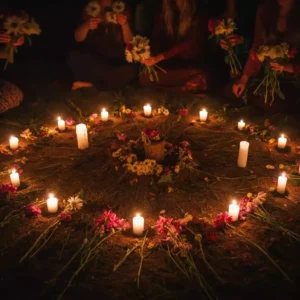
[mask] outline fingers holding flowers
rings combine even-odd
[[[10,35],[5,33],[0,33],[0,43],[5,44],[7,44],[11,42],[12,40]],[[24,37],[23,35],[19,37],[13,44],[15,46],[22,46],[24,43]]]
[[[117,23],[122,26],[124,26],[128,24],[128,17],[126,15],[122,14],[117,14],[116,19],[117,19]]]
[[[281,73],[284,71],[289,73],[293,73],[294,72],[293,67],[294,66],[290,63],[286,64],[287,65],[282,65],[276,62],[271,62],[270,65],[272,69],[272,70],[277,71]]]
[[[225,50],[227,51],[229,49],[229,45],[230,43],[231,47],[235,47],[237,45],[242,44],[244,43],[244,39],[243,36],[235,34],[233,34],[228,36],[227,35],[226,40],[221,38],[220,43],[220,47]]]
[[[98,26],[102,21],[102,19],[100,18],[91,18],[87,20],[87,23],[89,30],[94,30],[98,28]]]
[[[162,54],[160,55],[154,56],[149,58],[142,61],[141,62],[147,66],[149,66],[150,67],[155,65],[161,61],[165,59],[164,58]]]

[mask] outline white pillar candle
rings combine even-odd
[[[284,136],[284,134],[282,134],[280,138],[279,136],[278,143],[278,148],[280,149],[284,149],[286,147],[287,141],[287,140]]]
[[[136,214],[136,217],[133,218],[133,233],[136,235],[142,235],[142,234],[144,230],[144,218],[139,215],[141,214]]]
[[[151,116],[152,110],[151,106],[148,104],[143,107],[144,109],[144,115],[147,117]]]
[[[239,130],[243,130],[245,126],[245,123],[242,119],[239,123],[238,121],[238,128]]]
[[[282,176],[279,176],[278,179],[277,192],[281,194],[284,194],[286,190],[287,178],[285,173],[283,173]]]
[[[238,167],[245,168],[247,166],[248,154],[249,146],[249,142],[243,141],[241,143],[240,141],[240,146],[238,160],[237,165],[238,163]]]
[[[65,121],[63,120],[59,117],[58,118],[58,128],[60,131],[64,131],[65,129]]]
[[[87,128],[85,124],[79,124],[77,125],[76,126],[76,132],[78,144],[78,148],[82,150],[88,148],[89,146],[87,130]]]
[[[53,194],[49,194],[49,198],[47,200],[47,204],[48,212],[51,213],[56,213],[58,210],[58,199],[56,198],[54,198]]]
[[[9,141],[10,144],[10,148],[13,150],[17,149],[19,146],[19,139],[13,136],[12,136]]]
[[[11,182],[13,186],[18,187],[20,186],[20,181],[19,174],[20,173],[16,172],[17,171],[13,169],[11,174],[10,175]]]
[[[239,216],[239,210],[240,212],[239,204],[238,206],[236,200],[234,200],[233,199],[232,204],[229,205],[229,213],[228,213],[232,218],[232,220],[233,222],[238,220]]]
[[[199,113],[201,123],[202,122],[206,122],[207,121],[208,113],[204,108],[203,111],[202,109]]]
[[[105,122],[108,121],[108,113],[104,107],[101,112],[101,121]]]

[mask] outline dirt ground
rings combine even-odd
[[[219,213],[227,211],[231,198],[240,199],[248,193],[267,192],[267,200],[263,207],[283,227],[300,235],[300,182],[288,180],[288,193],[282,198],[272,192],[281,171],[279,165],[290,175],[297,172],[297,162],[300,156],[300,124],[297,118],[278,115],[270,117],[270,124],[276,127],[275,131],[261,135],[266,117],[260,116],[249,108],[237,109],[226,109],[212,96],[169,95],[161,92],[131,89],[121,92],[103,92],[79,91],[70,95],[53,93],[38,101],[25,104],[0,118],[1,150],[5,149],[10,135],[19,136],[23,130],[30,128],[33,132],[42,125],[56,132],[56,117],[71,118],[78,122],[80,113],[86,116],[98,112],[105,106],[109,112],[124,103],[140,110],[145,103],[151,103],[154,108],[162,104],[172,112],[168,118],[160,116],[145,118],[139,114],[134,118],[119,118],[110,116],[110,122],[91,127],[89,150],[78,151],[74,126],[65,132],[31,141],[20,138],[21,151],[13,155],[0,154],[0,184],[10,183],[6,170],[24,156],[29,160],[22,166],[22,184],[15,199],[0,202],[0,219],[1,225],[7,215],[38,199],[46,199],[49,193],[53,191],[60,201],[83,191],[83,198],[86,202],[81,211],[74,213],[72,222],[60,225],[48,242],[36,256],[21,263],[20,259],[57,215],[49,215],[44,204],[41,217],[25,217],[21,213],[0,228],[0,288],[3,299],[56,299],[66,286],[78,264],[76,258],[56,281],[50,281],[64,266],[81,246],[88,232],[92,230],[94,219],[100,216],[105,209],[111,208],[117,215],[130,221],[137,211],[144,216],[146,229],[154,226],[162,209],[168,217],[182,218],[186,212],[196,217],[212,219]],[[295,299],[300,276],[299,261],[299,242],[261,220],[247,216],[247,220],[231,223],[244,233],[244,238],[235,235],[233,229],[217,230],[208,225],[197,227],[203,238],[203,246],[206,258],[225,283],[221,285],[207,267],[198,252],[193,255],[199,272],[209,284],[218,299],[252,299],[257,296],[266,299]],[[136,280],[140,262],[140,254],[134,251],[115,273],[113,268],[136,242],[136,238],[129,230],[123,234],[116,235],[103,245],[99,254],[75,279],[62,299],[188,299],[192,297],[206,299],[203,291],[194,279],[187,279],[174,265],[163,248],[147,249],[138,289]],[[139,177],[129,174],[123,176],[115,170],[116,160],[112,158],[112,145],[120,143],[117,139],[116,132],[122,132],[135,141],[140,135],[140,128],[157,127],[165,133],[169,142],[174,144],[188,140],[197,167],[172,184],[173,191],[169,193],[166,184],[149,184],[149,178]],[[236,164],[240,140],[247,140],[251,143],[247,168],[241,170]],[[289,152],[280,154],[275,148],[276,143],[268,143],[272,137],[276,139],[283,131],[288,137]],[[256,128],[254,133],[236,131],[235,126],[241,118]],[[209,111],[209,122],[201,125],[198,121],[198,111],[204,107]],[[188,116],[178,120],[177,110],[185,106],[189,108]],[[155,232],[149,229],[148,242],[154,243],[158,240]],[[272,259],[290,279],[285,278],[268,257]],[[209,238],[210,232],[215,232],[215,240]],[[266,165],[272,165],[275,169],[267,169]],[[136,177],[138,182],[131,182]]]

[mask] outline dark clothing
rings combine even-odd
[[[0,113],[3,113],[8,110],[12,108],[14,108],[20,105],[20,104],[23,100],[23,94],[21,90],[18,87],[11,83],[0,79]]]
[[[68,58],[68,62],[72,75],[74,81],[80,81],[89,82],[99,88],[121,88],[125,87],[135,79],[137,75],[137,70],[135,64],[128,64],[125,59],[125,52],[121,26],[111,23],[109,24],[101,23],[97,29],[89,32],[87,38],[82,44],[79,50],[72,51]]]

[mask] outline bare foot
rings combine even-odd
[[[75,81],[72,86],[72,90],[76,90],[82,88],[89,88],[94,86],[90,83],[89,82]]]

